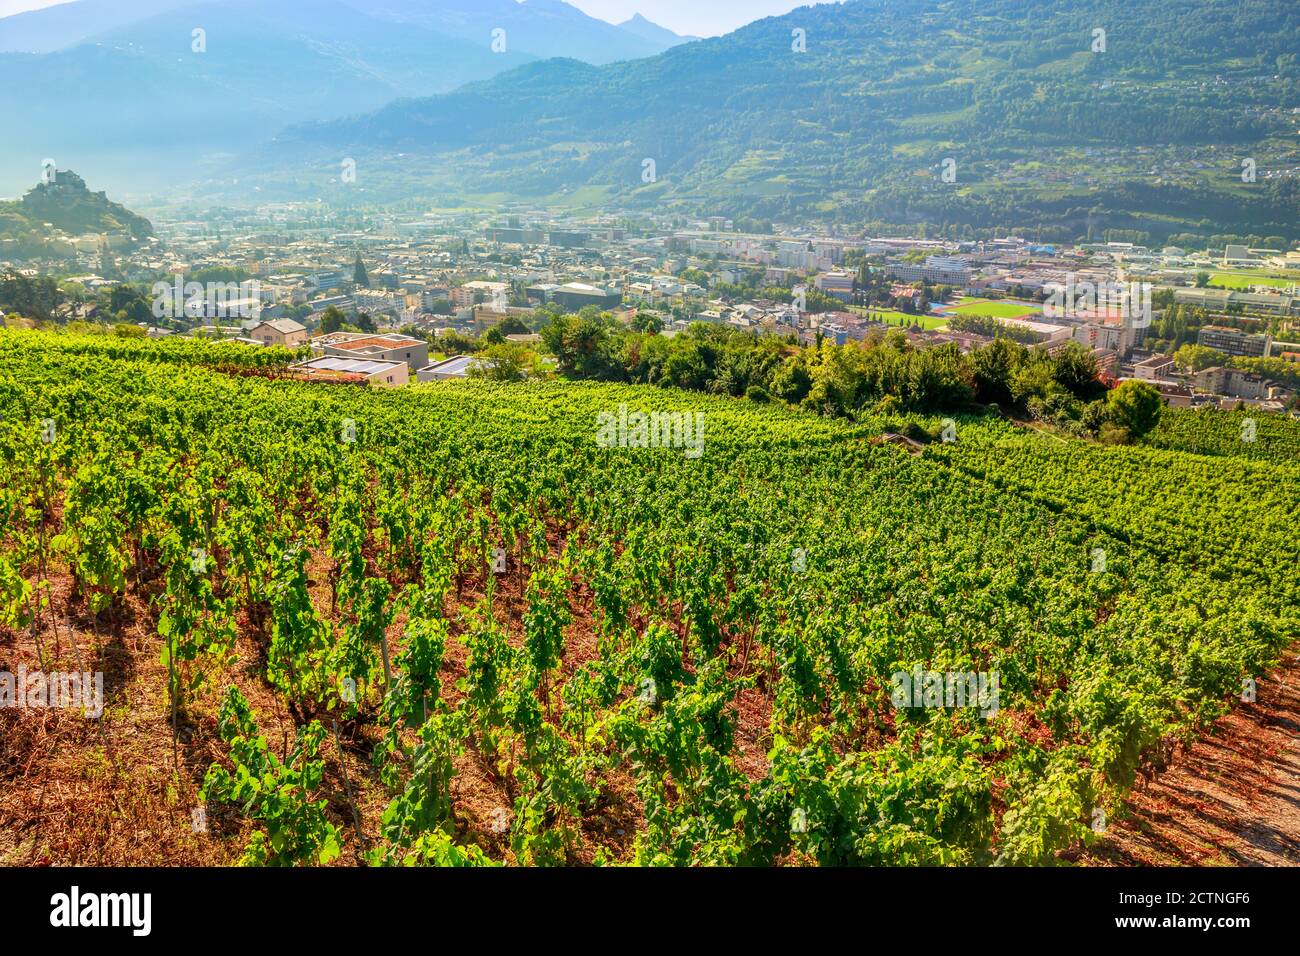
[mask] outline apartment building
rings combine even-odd
[[[886,267],[886,275],[907,282],[923,281],[964,287],[971,277],[972,271],[965,261],[950,257],[928,256],[922,264],[893,263]]]
[[[1122,356],[1126,355],[1142,336],[1141,331],[1128,324],[1106,324],[1088,323],[1081,326],[1075,327],[1072,336],[1074,340],[1095,349],[1102,349],[1114,351]]]
[[[1233,328],[1209,325],[1200,327],[1196,344],[1215,349],[1228,355],[1248,357],[1261,357],[1268,356],[1272,341],[1271,336],[1266,334],[1251,333]]]
[[[1255,374],[1234,368],[1219,369],[1215,368],[1199,373],[1196,380],[1198,388],[1203,386],[1205,390],[1223,396],[1266,404],[1277,403],[1279,407],[1294,400],[1298,390]]]
[[[369,312],[386,313],[394,313],[405,307],[405,297],[395,293],[384,291],[358,289],[353,292],[353,299],[358,310]]]
[[[318,320],[320,315],[328,308],[332,306],[346,313],[355,310],[356,304],[352,297],[348,295],[337,295],[314,300],[309,303],[312,309],[311,317]]]
[[[1237,306],[1250,312],[1280,315],[1300,315],[1300,297],[1282,292],[1262,292],[1205,288],[1179,288],[1174,290],[1174,301],[1178,304],[1183,304],[1215,311],[1224,311],[1230,306]]]
[[[851,301],[854,282],[854,274],[847,272],[824,272],[817,275],[814,280],[815,287],[829,296],[836,298],[847,303]]]
[[[1091,353],[1096,361],[1099,374],[1117,375],[1119,368],[1119,356],[1116,351],[1104,348],[1094,348]]]
[[[1073,327],[1031,320],[1008,318],[997,318],[998,324],[1014,329],[1033,337],[1035,344],[1054,349],[1071,340],[1073,331]]]
[[[486,302],[491,303],[509,296],[510,288],[509,283],[478,280],[469,282],[451,290],[451,303],[458,308],[468,308],[479,302]]]
[[[1175,364],[1172,358],[1165,355],[1156,355],[1134,366],[1134,377],[1142,381],[1153,382],[1168,380],[1173,373]]]
[[[1249,373],[1239,369],[1215,366],[1196,373],[1193,381],[1198,390],[1237,398],[1257,400],[1270,398],[1273,384],[1260,376]]]
[[[332,270],[324,270],[311,273],[307,276],[307,281],[318,291],[327,291],[338,287],[349,277],[341,270],[336,269]]]

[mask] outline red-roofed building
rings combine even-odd
[[[429,365],[429,347],[427,342],[413,337],[395,333],[385,334],[359,333],[334,333],[314,338],[310,345],[316,355],[366,359],[376,361],[404,362],[413,370]]]

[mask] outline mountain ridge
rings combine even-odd
[[[1280,234],[1297,230],[1295,176],[1264,177],[1252,191],[1232,178],[1244,155],[1275,172],[1299,165],[1290,110],[1300,106],[1300,12],[1286,0],[1194,0],[1081,0],[1067,8],[1048,0],[856,0],[759,20],[725,36],[678,45],[650,59],[581,69],[557,60],[540,61],[440,96],[394,103],[364,117],[285,130],[275,147],[309,166],[315,151],[370,148],[371,189],[423,189],[432,196],[502,195],[535,201],[584,194],[617,204],[782,218],[846,216],[896,224],[967,222],[989,229],[1066,220],[1071,240],[1095,227],[1185,230],[1217,218]],[[1111,24],[1102,53],[1091,52],[1097,22]],[[942,177],[949,159],[956,173],[952,183]],[[401,168],[387,160],[400,152]]]
[[[698,40],[699,37],[677,33],[647,18],[638,12],[628,19],[617,24],[619,28],[632,32],[648,40],[659,40],[667,43]]]
[[[30,144],[28,156],[12,150],[0,154],[0,193],[20,189],[42,157],[53,155],[114,186],[143,192],[158,182],[199,182],[289,124],[365,114],[395,100],[444,92],[537,59],[526,47],[530,36],[541,36],[566,53],[597,62],[656,52],[680,40],[668,33],[648,39],[591,17],[558,0],[370,0],[91,0],[79,1],[0,19],[0,110],[10,142]],[[492,31],[494,23],[505,24],[499,45]]]
[[[496,27],[525,36],[525,43],[516,45],[521,53],[531,56],[582,55],[597,62],[651,55],[686,39],[638,14],[623,24],[612,24],[586,14],[562,0],[394,0],[345,0],[344,5],[373,20],[420,25],[457,38],[487,45]],[[73,0],[0,18],[0,52],[49,53],[92,40],[102,34],[118,31],[166,12],[205,5],[209,0]],[[530,50],[526,39],[536,36],[537,25],[549,21],[550,25],[563,24],[566,35],[549,39]],[[273,15],[279,3],[262,0],[263,13]]]

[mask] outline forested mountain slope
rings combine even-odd
[[[262,179],[287,192],[319,188],[301,162],[328,172],[331,159],[360,151],[367,157],[368,193],[421,192],[450,199],[465,194],[543,197],[720,212],[790,219],[811,214],[835,221],[1038,228],[1042,238],[1069,239],[1108,227],[1166,232],[1200,228],[1298,236],[1296,113],[1300,105],[1300,7],[1288,0],[857,0],[802,9],[643,60],[596,67],[573,61],[539,62],[444,96],[399,102],[363,118],[291,130],[274,147],[282,161]],[[1243,159],[1255,161],[1256,182],[1242,182]]]

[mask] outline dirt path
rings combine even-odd
[[[1300,654],[1291,652],[1268,678],[1258,683],[1256,704],[1241,704],[1216,724],[1214,731],[1177,759],[1171,767],[1125,801],[1130,815],[1112,823],[1106,838],[1079,859],[1087,865],[1161,865],[1300,866]]]

